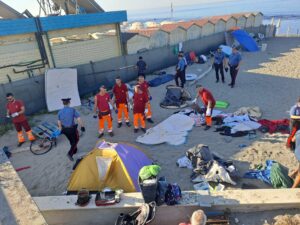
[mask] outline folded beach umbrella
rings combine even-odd
[[[250,52],[254,52],[259,50],[258,46],[256,42],[246,31],[242,30],[236,30],[232,32],[233,37],[248,51]]]
[[[122,189],[126,192],[135,192],[140,191],[138,183],[138,175],[141,168],[152,164],[152,161],[140,150],[136,147],[128,144],[120,143],[99,142],[96,147],[81,160],[71,175],[67,188],[67,192],[76,192],[84,188],[90,191],[100,191],[106,187],[113,189]]]

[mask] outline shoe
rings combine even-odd
[[[122,122],[118,123],[118,126],[116,127],[120,128],[122,126]]]
[[[229,85],[228,83],[228,86],[232,86],[231,82]]]
[[[17,147],[21,147],[25,142],[19,142],[17,146]]]
[[[151,118],[147,118],[147,121],[150,123],[154,123],[154,122]]]
[[[206,126],[204,129],[205,131],[210,129],[212,127],[210,126]]]
[[[131,126],[130,122],[126,122],[127,127],[131,127]]]
[[[231,88],[234,88],[234,85],[231,85]]]
[[[216,80],[216,83],[220,82],[218,81],[220,80]]]
[[[138,129],[136,127],[134,130],[134,133],[137,133],[138,131]]]
[[[104,136],[104,133],[100,133],[102,134],[99,134],[98,138],[100,138]]]
[[[141,128],[141,130],[145,133],[146,133],[146,129],[145,128]]]
[[[113,132],[109,132],[109,134],[112,138],[114,135],[114,133]]]
[[[225,80],[222,80],[222,83],[225,83]]]
[[[73,157],[68,153],[67,152],[67,156],[70,161],[74,161]]]

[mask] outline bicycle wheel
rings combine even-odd
[[[33,142],[31,142],[30,146],[30,150],[33,154],[37,155],[41,155],[45,154],[51,150],[52,146],[52,141],[47,138],[42,138],[44,139],[38,139]]]

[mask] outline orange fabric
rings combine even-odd
[[[206,125],[208,126],[212,126],[212,117],[210,116],[206,116],[205,121],[206,119]]]
[[[139,128],[139,122],[140,120],[141,127],[144,128],[146,127],[145,121],[145,117],[144,116],[142,113],[135,113],[134,116],[134,128],[137,129]]]
[[[119,123],[122,122],[122,115],[124,115],[125,122],[129,122],[129,117],[128,108],[127,104],[126,104],[122,103],[124,104],[119,104],[118,109],[118,121]]]
[[[23,132],[21,131],[19,132],[18,133],[18,142],[21,143],[25,142],[25,137],[24,139]]]
[[[149,101],[147,104],[147,109],[148,111],[146,115],[147,119],[152,117],[151,105]]]
[[[107,124],[108,132],[112,132],[112,119],[109,113],[108,115],[105,115],[101,117],[103,118],[99,119],[99,132],[100,134],[104,132],[104,123],[107,122]]]
[[[29,140],[30,141],[34,141],[35,139],[34,135],[33,135],[31,130],[27,131],[26,133]]]

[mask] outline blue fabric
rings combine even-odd
[[[141,60],[139,60],[136,65],[138,68],[138,72],[141,73],[145,73],[146,68],[146,64],[145,61]]]
[[[298,161],[300,162],[300,130],[298,130],[295,135],[296,140],[295,155]]]
[[[185,62],[183,58],[179,60],[177,67],[177,69],[181,70],[179,71],[184,71],[185,66]]]
[[[233,37],[248,51],[253,52],[258,51],[259,49],[256,42],[246,31],[242,30],[237,30],[232,32]]]
[[[225,59],[225,54],[222,52],[218,52],[217,50],[214,54],[214,63],[219,64],[223,63],[224,57]]]
[[[155,87],[168,82],[174,79],[174,76],[169,74],[164,74],[166,75],[162,75],[149,81],[148,82],[149,86],[151,87]]]
[[[272,185],[271,180],[271,170],[273,163],[277,163],[276,162],[271,160],[267,160],[265,169],[261,170],[251,170],[247,172],[244,174],[244,178],[253,179],[258,179],[263,181],[271,185]]]
[[[241,54],[237,52],[238,53],[232,53],[229,57],[229,65],[233,66],[237,66],[242,59]]]
[[[70,107],[67,106],[65,107],[59,111],[58,116],[58,120],[61,121],[62,125],[62,126],[66,127],[70,127],[75,125],[75,123],[74,119],[80,117],[80,114],[74,109]]]

